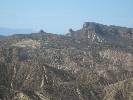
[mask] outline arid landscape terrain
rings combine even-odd
[[[82,27],[78,30],[69,29],[69,32],[64,35],[60,35],[44,32],[42,29],[39,33],[23,34],[16,34],[9,36],[0,36],[0,100],[133,100],[133,28],[122,27],[118,26],[109,25],[105,25],[93,22],[85,22]]]

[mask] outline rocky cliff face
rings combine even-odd
[[[70,33],[63,35],[59,35],[48,33],[42,32],[38,33],[34,33],[27,35],[15,35],[5,38],[0,41],[0,99],[3,100],[132,100],[133,98],[133,61],[133,29],[115,26],[108,26],[96,23],[86,22],[80,30],[74,31],[70,28]]]

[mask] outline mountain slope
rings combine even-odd
[[[69,34],[63,35],[59,35],[43,32],[29,34],[17,35],[10,36],[6,38],[0,42],[0,97],[3,100],[132,100],[133,98],[132,80],[133,76],[133,48],[132,28],[127,28],[115,26],[108,26],[96,23],[86,22],[80,30],[74,31],[71,29]]]

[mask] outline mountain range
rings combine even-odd
[[[3,100],[133,100],[133,28],[122,27],[118,26],[109,25],[105,25],[93,22],[85,22],[82,28],[78,30],[69,29],[69,32],[64,35],[55,34],[47,33],[42,30],[40,32],[28,34],[16,34],[9,36],[0,39],[0,99]]]
[[[0,27],[0,35],[8,36],[9,35],[16,34],[29,33],[33,32],[33,30],[31,29],[15,29],[3,27]]]

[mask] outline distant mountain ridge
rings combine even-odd
[[[0,35],[9,36],[7,35],[17,34],[21,34],[24,33],[22,34],[29,33],[33,32],[33,30],[31,29],[15,29],[3,27],[0,27]]]

